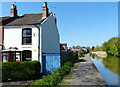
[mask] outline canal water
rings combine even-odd
[[[118,63],[120,63],[120,58],[118,61],[118,57],[112,57],[102,58],[95,56],[97,55],[92,55],[91,58],[96,67],[101,74],[105,81],[108,86],[112,86],[110,85],[115,86],[116,86],[120,87],[120,70],[119,72],[120,68],[119,66],[118,68]]]

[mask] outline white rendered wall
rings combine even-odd
[[[55,25],[55,21],[52,15],[50,15],[39,27],[41,28],[39,29],[37,27],[33,26],[32,27],[28,26],[24,26],[22,27],[18,26],[14,27],[15,26],[11,27],[5,27],[4,32],[4,43],[5,49],[8,49],[10,47],[17,47],[20,51],[27,50],[31,50],[32,52],[32,60],[38,60],[39,55],[38,57],[39,54],[40,56],[40,61],[41,63],[42,52],[47,53],[60,53],[60,48],[59,35],[56,24]],[[32,45],[22,45],[22,29],[25,28],[32,28]],[[38,42],[39,40],[40,38],[40,42]],[[40,51],[37,50],[41,49],[40,50]],[[39,32],[37,31],[39,30]],[[40,34],[38,33],[40,32]],[[39,45],[41,46],[38,46]]]
[[[47,53],[60,53],[60,48],[59,35],[56,24],[55,23],[54,17],[51,15],[46,19],[47,20],[40,25],[41,26],[42,40],[42,52]]]
[[[31,27],[27,26],[25,27],[5,27],[4,32],[4,43],[5,49],[8,49],[10,47],[17,47],[20,51],[27,50],[31,50],[32,52],[32,60],[38,60],[38,28],[34,27]],[[22,45],[22,29],[24,28],[31,28],[32,30],[32,45]]]

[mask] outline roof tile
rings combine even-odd
[[[0,17],[0,25],[4,25],[2,26],[6,25],[9,26],[16,25],[14,26],[21,25],[27,25],[38,24],[42,22],[43,21],[42,14],[43,13],[38,13],[40,14],[24,14],[23,16],[19,16],[19,17],[15,19],[15,18],[7,16],[5,17]]]

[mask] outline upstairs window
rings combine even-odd
[[[28,45],[32,44],[32,29],[30,28],[26,28],[22,30],[22,44],[24,45]]]

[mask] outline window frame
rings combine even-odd
[[[32,29],[30,28],[23,28],[22,31],[22,45],[32,45]],[[24,35],[24,30],[31,30],[31,35]],[[29,43],[25,43],[24,38],[30,38],[31,40],[31,42]]]

